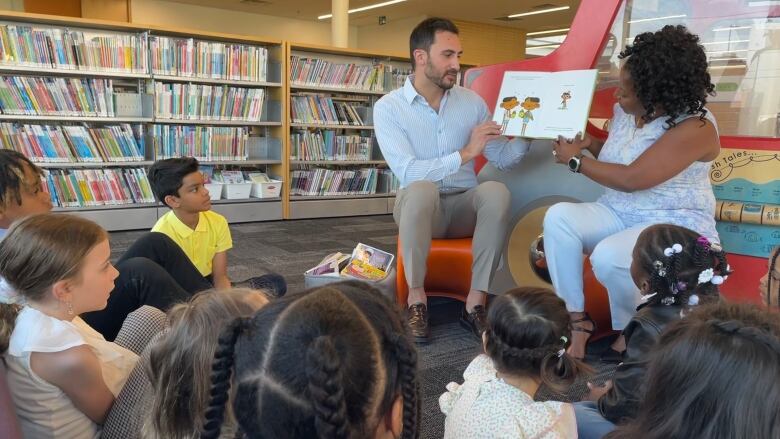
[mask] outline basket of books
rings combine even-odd
[[[353,279],[359,280],[373,284],[390,298],[395,298],[395,271],[392,266],[394,255],[359,242],[351,253],[336,252],[325,257],[314,267],[304,273],[306,288],[318,287],[330,283]]]
[[[270,178],[267,174],[260,172],[249,172],[247,175],[248,179],[252,184],[250,196],[256,198],[274,198],[279,197],[282,187],[282,181]]]

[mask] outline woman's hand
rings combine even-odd
[[[557,162],[563,164],[567,164],[570,158],[581,153],[582,150],[589,148],[592,144],[592,140],[589,136],[578,133],[574,139],[566,139],[559,135],[557,140],[553,141],[553,154],[555,157]]]

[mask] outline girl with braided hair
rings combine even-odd
[[[574,413],[570,404],[553,401],[535,402],[534,396],[541,383],[556,388],[571,384],[584,365],[565,352],[570,335],[570,317],[564,302],[549,289],[520,287],[495,298],[488,311],[487,328],[483,335],[484,354],[473,360],[464,373],[464,384],[450,383],[439,400],[440,408],[446,416],[444,438],[449,439],[510,438],[543,438],[547,439],[576,437]]]
[[[780,316],[776,313],[761,309],[755,305],[718,303],[701,307],[669,327],[650,353],[645,390],[636,418],[606,437],[610,439],[638,438],[649,439],[710,439],[723,438],[744,439],[780,437],[780,330]]]
[[[212,366],[210,400],[200,438],[217,438],[220,434],[231,382],[234,386],[233,410],[241,435],[248,438],[272,438],[309,439],[416,438],[419,409],[416,350],[406,335],[404,320],[397,309],[375,288],[357,281],[347,281],[284,297],[265,306],[250,319],[238,318],[221,333]]]
[[[778,256],[780,256],[780,247],[775,247],[768,257],[768,271],[760,280],[760,293],[763,304],[771,308],[776,308],[780,307],[780,262]]]
[[[635,417],[640,400],[640,387],[644,383],[649,356],[648,352],[659,338],[661,333],[669,324],[681,319],[690,309],[701,303],[718,302],[720,297],[718,286],[728,277],[729,268],[724,251],[720,246],[691,230],[671,224],[661,224],[648,227],[641,232],[634,247],[630,271],[633,279],[643,296],[643,302],[622,333],[627,342],[627,348],[612,380],[600,388],[589,384],[591,392],[587,401],[574,404],[580,438],[600,438],[615,428],[615,424],[625,422]]]

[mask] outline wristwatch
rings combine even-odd
[[[582,154],[577,154],[579,155],[572,156],[568,161],[568,167],[570,171],[574,173],[578,173],[580,172],[581,164],[581,160],[583,156]]]

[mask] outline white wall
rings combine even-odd
[[[249,35],[309,44],[330,45],[330,22],[322,22],[284,18],[173,2],[158,0],[132,0],[131,10],[133,23],[186,28],[215,32]],[[349,26],[349,47],[357,47],[357,27]]]

